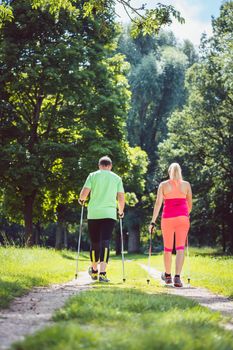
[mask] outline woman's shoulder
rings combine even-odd
[[[189,185],[191,184],[187,181],[183,180],[181,182],[185,184]]]
[[[166,185],[170,183],[170,180],[164,180],[166,181],[162,181],[159,186],[161,187],[165,187]]]
[[[190,187],[190,183],[188,181],[182,180],[181,183],[182,184],[186,186],[186,187]]]

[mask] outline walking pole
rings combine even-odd
[[[82,232],[83,217],[84,207],[84,200],[81,204],[82,207],[81,210],[80,224],[79,231],[78,246],[76,260],[76,266],[75,279],[77,279],[78,275],[78,264],[80,249],[81,238]]]
[[[148,260],[148,273],[147,284],[151,283],[150,282],[150,274],[151,260],[152,244],[152,230],[150,230],[150,241],[149,245]]]
[[[123,234],[122,222],[122,218],[121,217],[119,218],[120,226],[121,242],[121,246],[122,262],[122,266],[123,282],[127,281],[126,280],[125,276],[124,261],[124,249]]]
[[[188,279],[188,287],[190,287],[190,280],[191,282],[190,273],[190,262],[189,253],[189,249],[188,234],[187,237],[187,249],[186,247],[187,251],[187,264],[188,276],[187,281]]]

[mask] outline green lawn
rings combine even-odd
[[[52,249],[36,248],[31,249],[10,247],[4,248],[0,246],[0,307],[6,307],[15,296],[21,295],[34,286],[41,286],[66,281],[74,278],[75,266],[75,253],[67,251],[58,252]],[[216,250],[210,248],[198,249],[193,247],[190,251],[191,281],[192,285],[206,287],[213,291],[233,298],[233,256],[219,256]],[[126,264],[129,266],[133,265],[135,269],[139,269],[138,263],[143,263],[147,264],[147,255],[127,255],[126,259],[132,260]],[[163,261],[162,254],[152,255],[151,266],[163,271]],[[87,251],[81,255],[80,264],[80,269],[84,270],[89,266],[89,255]],[[126,272],[127,280],[130,281],[132,286],[137,285],[136,279],[127,267]],[[114,263],[110,270],[110,277],[116,284],[114,268]],[[184,281],[187,281],[187,263],[185,263],[183,273]],[[152,282],[155,286],[156,282]]]
[[[191,285],[205,287],[214,292],[233,298],[233,256],[219,256],[217,249],[208,248],[204,248],[200,249],[196,248],[190,248],[190,267]],[[163,259],[162,254],[152,255],[151,262],[151,266],[161,271],[165,270],[164,269],[163,264]],[[183,270],[183,278],[184,282],[187,282],[188,272],[187,259],[186,259]],[[141,256],[132,256],[137,262],[147,264],[147,258]],[[173,272],[174,274],[175,259],[175,255],[173,255]]]
[[[28,337],[25,341],[13,345],[13,350],[74,350],[78,349],[113,350],[151,350],[155,349],[166,350],[233,350],[233,332],[224,330],[219,324],[225,322],[219,313],[214,313],[192,301],[181,297],[165,294],[163,289],[153,280],[149,286],[146,283],[146,274],[134,261],[126,262],[127,279],[125,284],[121,283],[121,260],[112,259],[109,274],[111,285],[103,285],[97,282],[91,290],[82,292],[69,300],[63,309],[58,310],[54,316],[55,325],[37,333],[36,335]]]
[[[67,281],[74,278],[75,270],[75,254],[71,252],[67,251],[58,252],[53,249],[35,248],[31,249],[10,247],[4,248],[0,246],[0,307],[6,307],[13,298],[21,295],[34,286],[40,286]],[[89,255],[86,253],[81,256],[80,269],[87,268]]]

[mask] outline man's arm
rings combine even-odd
[[[79,198],[79,202],[81,205],[85,201],[89,194],[91,190],[91,174],[89,174],[80,193]]]
[[[89,189],[91,188],[84,187],[83,188],[80,193],[79,197],[79,201],[81,202],[85,201],[89,194],[91,190]]]
[[[124,213],[125,201],[125,193],[123,192],[119,192],[117,193],[118,207],[119,214],[120,216]]]

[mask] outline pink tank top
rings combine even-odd
[[[179,188],[180,183],[179,179],[178,181],[173,180],[169,180],[171,187],[172,185],[172,190],[164,196],[164,204],[163,209],[162,218],[170,218],[180,216],[189,216],[188,210],[188,206],[186,196]]]

